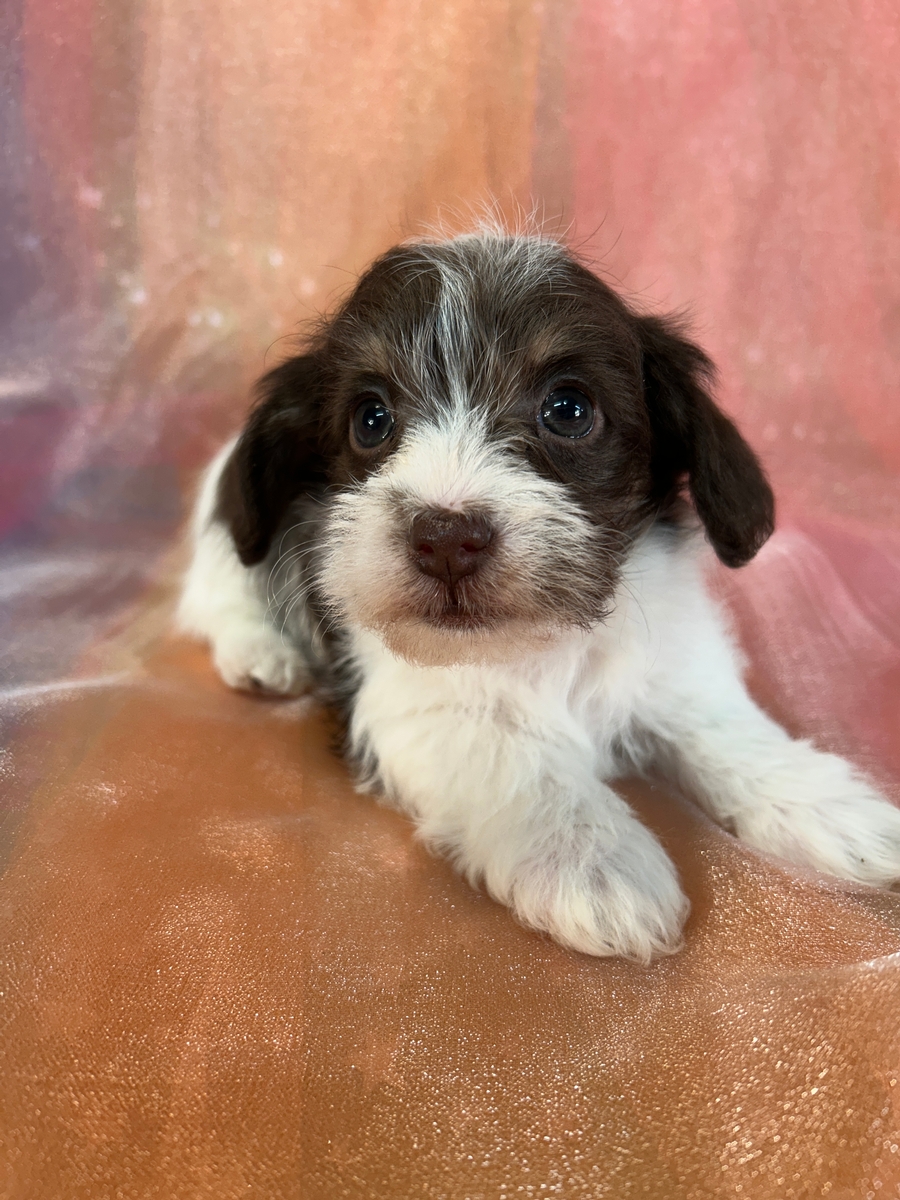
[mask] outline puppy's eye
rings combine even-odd
[[[585,436],[593,428],[595,413],[593,403],[586,394],[576,387],[566,385],[555,389],[545,399],[539,413],[541,424],[552,433],[558,436],[568,438],[579,438]]]
[[[394,418],[381,399],[376,394],[362,397],[355,410],[351,424],[354,437],[359,446],[367,449],[377,447],[389,436],[394,426]]]

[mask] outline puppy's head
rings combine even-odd
[[[608,614],[623,557],[637,534],[655,519],[673,514],[685,484],[717,555],[731,567],[748,562],[773,530],[773,496],[752,451],[710,398],[711,363],[673,321],[639,316],[556,243],[538,238],[474,234],[447,242],[394,248],[373,265],[306,355],[270,372],[223,481],[223,501],[241,558],[248,565],[264,558],[291,502],[304,492],[321,491],[325,498],[319,582],[325,598],[344,621],[376,631],[392,650],[417,662],[440,664],[509,656],[566,628],[594,624]]]

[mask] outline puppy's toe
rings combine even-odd
[[[657,839],[636,820],[632,820],[611,849],[599,845],[589,860],[568,864],[558,858],[520,881],[512,898],[513,909],[525,924],[548,932],[555,940],[572,949],[595,956],[616,956],[647,963],[657,956],[672,954],[683,946],[682,930],[690,905],[680,886],[676,870]]]
[[[227,684],[236,689],[266,694],[287,695],[298,695],[310,686],[309,672],[304,659],[292,645],[283,641],[276,631],[268,627],[253,626],[233,630],[217,639],[214,649],[214,659],[217,670]]]

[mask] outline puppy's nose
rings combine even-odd
[[[481,565],[493,537],[493,531],[488,521],[483,517],[441,510],[420,513],[414,520],[409,537],[410,552],[417,566],[424,574],[438,578],[453,586],[460,578],[474,574]]]

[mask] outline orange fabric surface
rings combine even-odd
[[[3,270],[0,274],[0,572],[3,879],[0,883],[0,1195],[11,1200],[256,1200],[493,1200],[516,1196],[875,1200],[900,1194],[900,894],[858,890],[763,860],[706,821],[688,802],[633,784],[627,794],[676,859],[693,905],[684,953],[648,968],[575,956],[524,929],[417,845],[408,823],[356,793],[329,745],[328,719],[308,706],[228,694],[201,650],[163,636],[174,573],[171,552],[197,467],[241,417],[248,382],[280,353],[279,341],[345,289],[368,258],[403,235],[493,197],[509,219],[534,204],[648,308],[691,305],[700,337],[722,366],[722,400],[764,455],[781,502],[781,529],[750,568],[717,577],[748,653],[754,691],[792,731],[854,758],[900,800],[900,488],[897,481],[900,255],[896,80],[900,71],[900,18],[891,3],[593,0],[260,4],[214,0],[11,0],[0,14]]]
[[[571,954],[527,931],[415,844],[406,820],[354,794],[319,715],[301,702],[263,701],[226,692],[198,650],[175,647],[152,656],[147,675],[70,704],[51,718],[56,751],[49,781],[39,790],[3,888],[7,950],[4,1110],[10,1194],[23,1196],[312,1197],[664,1196],[853,1197],[897,1187],[897,986],[891,955],[900,947],[900,898],[806,878],[760,860],[686,806],[641,786],[627,792],[675,858],[693,904],[684,953],[647,968]]]

